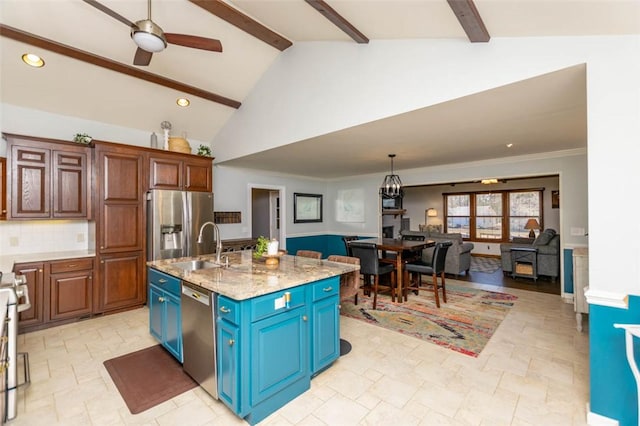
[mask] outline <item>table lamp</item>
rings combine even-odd
[[[535,234],[534,230],[539,229],[540,229],[540,226],[537,220],[533,218],[530,219],[529,218],[527,222],[524,227],[524,228],[530,230],[529,237],[530,238],[535,238]]]

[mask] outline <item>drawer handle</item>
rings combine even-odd
[[[225,313],[230,313],[231,311],[231,309],[229,309],[224,306],[220,307],[220,309],[221,312],[227,314]]]
[[[74,264],[68,264],[67,267],[72,268],[72,267],[76,267],[78,265]]]
[[[235,342],[235,340],[233,339],[229,339],[228,344],[230,345],[228,346],[233,346]]]
[[[333,287],[330,286],[326,288],[323,288],[324,293],[325,292],[329,292],[333,290]]]
[[[159,279],[159,283],[165,283],[169,280],[166,279]]]

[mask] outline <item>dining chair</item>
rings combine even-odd
[[[357,305],[358,301],[358,295],[360,284],[360,271],[354,271],[349,273],[343,274],[340,277],[340,301],[343,301],[351,297],[354,297],[354,304]],[[360,265],[360,258],[338,255],[331,255],[326,259],[330,261],[349,264]],[[352,346],[347,340],[340,338],[340,356],[345,355],[350,352]]]
[[[403,250],[402,254],[402,258],[405,263],[411,261],[420,260],[422,256],[422,250]],[[381,261],[385,262],[390,263],[396,262],[397,258],[397,254],[393,252],[382,251],[382,257]],[[400,240],[407,241],[425,241],[425,235],[402,235]]]
[[[321,259],[322,255],[322,253],[317,251],[307,250],[299,250],[296,252],[296,256],[303,257],[305,257],[315,259]]]
[[[352,254],[351,249],[349,245],[350,242],[356,240],[360,237],[356,236],[343,236],[342,239],[345,246],[346,257],[347,256],[352,258]]]
[[[446,304],[445,271],[444,273],[446,254],[452,243],[451,241],[444,241],[436,244],[434,250],[431,265],[426,263],[421,260],[407,263],[404,267],[403,288],[400,297],[404,297],[405,302],[408,300],[408,294],[409,290],[414,290],[418,295],[422,282],[422,275],[431,275],[433,279],[433,289],[435,297],[436,306],[440,308],[437,277],[440,275],[443,300]],[[411,273],[411,279],[408,278]]]
[[[353,256],[360,259],[360,273],[364,276],[365,294],[370,294],[370,291],[367,292],[367,288],[373,291],[373,308],[375,311],[377,304],[377,297],[380,287],[380,275],[390,274],[390,280],[389,285],[381,286],[386,290],[390,291],[392,302],[395,302],[396,295],[395,282],[396,281],[394,265],[381,263],[378,254],[378,250],[375,243],[361,242],[351,242],[350,246],[352,250]],[[373,276],[373,285],[371,285],[371,279]],[[401,293],[398,297],[402,297]]]

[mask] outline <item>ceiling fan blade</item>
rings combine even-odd
[[[220,40],[196,36],[171,33],[164,33],[167,42],[173,44],[192,48],[217,52],[222,52],[222,46]]]
[[[134,65],[142,66],[146,66],[150,63],[153,53],[149,52],[146,51],[140,48],[137,48],[134,58]]]
[[[82,0],[86,3],[92,6],[106,14],[132,28],[133,23],[126,18],[114,11],[110,9],[98,2],[94,0]]]

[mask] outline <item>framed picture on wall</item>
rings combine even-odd
[[[559,197],[559,190],[552,190],[551,193],[551,198],[552,208],[559,208],[559,202],[560,204]]]
[[[294,193],[294,223],[303,223],[322,222],[322,194],[312,194]]]

